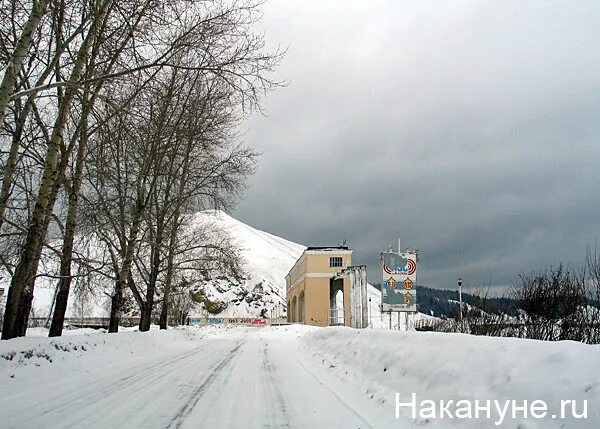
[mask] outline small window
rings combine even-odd
[[[342,267],[342,257],[330,257],[330,267]]]

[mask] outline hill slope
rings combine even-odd
[[[275,315],[283,316],[285,312],[285,276],[305,249],[303,246],[249,226],[220,211],[206,211],[195,214],[191,224],[202,226],[209,224],[227,233],[239,247],[244,264],[245,278],[240,281],[229,278],[214,278],[204,279],[200,287],[208,298],[225,303],[227,307],[217,314],[222,317],[244,317],[264,315],[268,317]],[[204,315],[201,310],[198,315]]]

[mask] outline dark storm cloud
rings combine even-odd
[[[461,274],[473,288],[488,282],[496,286],[508,285],[523,270],[535,270],[560,261],[577,264],[600,230],[600,61],[600,4],[593,2],[453,2],[285,1],[267,2],[262,23],[271,43],[289,45],[288,54],[277,74],[291,84],[269,96],[264,104],[268,117],[253,116],[247,123],[246,143],[264,152],[257,174],[250,180],[251,188],[233,215],[252,225],[306,245],[338,244],[345,239],[355,250],[354,263],[368,263],[370,281],[378,281],[378,253],[401,237],[403,246],[421,249],[420,283],[441,287],[451,287]]]

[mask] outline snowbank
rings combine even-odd
[[[341,379],[364,387],[364,396],[395,409],[396,392],[400,393],[401,402],[410,402],[414,392],[418,401],[427,400],[496,400],[545,401],[550,412],[544,420],[522,419],[522,414],[517,414],[517,419],[506,419],[502,427],[532,428],[567,427],[600,427],[600,347],[572,342],[546,342],[509,338],[480,337],[460,334],[413,332],[394,332],[379,330],[356,330],[348,328],[324,328],[306,334],[302,339],[306,347],[318,361],[336,371]],[[410,407],[401,408],[401,420],[415,424],[427,424],[431,427],[494,427],[493,420],[481,420],[419,419],[412,420]],[[577,400],[579,412],[585,399],[588,403],[588,418],[582,421],[552,419],[552,411],[560,408],[560,400]]]
[[[228,329],[224,327],[208,327],[199,328],[190,327],[163,331],[155,330],[146,333],[134,332],[120,332],[116,335],[99,332],[90,332],[85,329],[64,332],[71,334],[62,337],[46,338],[37,336],[17,338],[0,342],[0,389],[10,379],[18,382],[20,387],[41,381],[48,375],[56,375],[56,372],[63,372],[66,379],[72,374],[85,374],[92,377],[93,373],[109,370],[118,370],[121,364],[126,362],[128,366],[143,363],[150,358],[155,359],[161,356],[166,358],[184,353],[198,346],[198,340],[210,336],[218,335]]]
[[[107,331],[104,329],[82,328],[69,329],[68,327],[62,330],[62,336],[84,335],[89,334],[93,334],[104,333]],[[28,327],[26,334],[27,337],[48,337],[49,332],[49,328],[43,327]],[[120,330],[125,330],[126,328],[121,327]]]

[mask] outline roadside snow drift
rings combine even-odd
[[[389,406],[395,412],[396,393],[400,394],[400,403],[410,403],[414,392],[418,403],[423,400],[443,401],[464,399],[472,401],[515,400],[521,405],[524,401],[544,400],[549,408],[545,419],[521,418],[524,413],[517,411],[515,420],[507,416],[500,427],[527,428],[573,427],[600,428],[600,347],[573,342],[546,342],[531,340],[422,332],[394,332],[379,330],[357,330],[346,328],[327,328],[314,331],[302,338],[313,357],[336,372],[342,380],[361,386],[365,397]],[[428,427],[494,427],[499,418],[492,403],[492,420],[430,419],[417,417],[412,419],[412,407],[400,407],[400,421]],[[587,400],[588,419],[560,419],[560,400],[577,400],[577,415],[583,411],[583,402]],[[570,403],[565,410],[571,413]]]
[[[43,381],[49,370],[54,375],[60,373],[62,378],[70,378],[83,369],[87,375],[108,370],[118,370],[123,364],[130,365],[141,364],[149,360],[166,358],[184,353],[194,348],[198,340],[226,330],[207,326],[205,329],[193,328],[172,329],[168,331],[153,330],[145,333],[137,332],[121,332],[117,334],[98,333],[88,329],[66,330],[67,336],[50,338],[46,337],[24,337],[0,342],[0,392],[6,391],[11,385],[16,384],[20,387],[31,383],[35,385]]]

